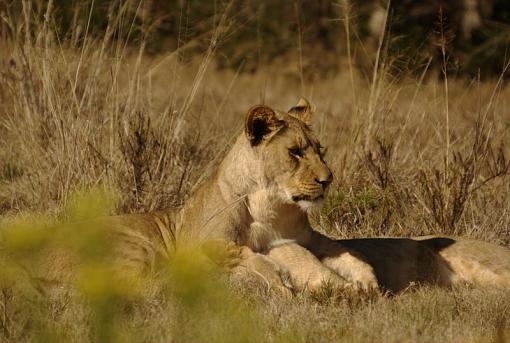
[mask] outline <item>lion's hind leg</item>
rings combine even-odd
[[[430,236],[428,237],[416,237],[414,239],[425,246],[436,254],[438,262],[434,271],[437,278],[443,280],[443,284],[450,285],[465,284],[463,283],[485,286],[491,286],[501,288],[510,288],[510,251],[508,248],[491,243],[478,240]]]

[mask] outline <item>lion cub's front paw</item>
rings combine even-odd
[[[224,269],[229,271],[238,266],[242,262],[244,258],[242,255],[242,248],[232,241],[220,239],[213,239],[205,242],[200,246],[205,255],[212,260],[215,264]]]

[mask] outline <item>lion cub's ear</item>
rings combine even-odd
[[[296,105],[289,110],[288,113],[306,123],[307,124],[309,124],[311,120],[312,113],[312,109],[310,104],[309,101],[304,98],[301,98]]]
[[[263,139],[276,131],[285,125],[284,121],[279,119],[274,111],[269,107],[261,105],[254,106],[248,111],[245,122],[245,133],[252,146],[258,145]]]

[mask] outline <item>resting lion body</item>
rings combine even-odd
[[[266,190],[259,195],[261,203],[267,204],[265,211],[254,212],[257,224],[276,236],[281,229],[288,230],[287,226],[298,227],[300,235],[294,234],[295,240],[274,240],[267,255],[286,270],[297,289],[317,289],[325,279],[334,280],[333,285],[358,289],[387,291],[396,293],[414,285],[425,284],[449,287],[465,284],[510,288],[510,252],[507,248],[483,241],[461,238],[434,236],[428,236],[409,238],[370,238],[335,240],[325,237],[307,229],[308,222],[306,218],[292,215],[292,210],[278,204]],[[280,208],[280,214],[274,213]],[[336,276],[342,277],[340,282]],[[328,271],[334,274],[329,276]]]
[[[320,144],[308,124],[312,110],[306,100],[302,100],[288,112],[277,111],[265,106],[254,106],[247,112],[244,130],[213,174],[198,188],[181,209],[171,209],[155,213],[124,215],[100,218],[75,224],[75,228],[83,229],[101,227],[111,243],[111,249],[116,271],[122,273],[145,274],[155,269],[159,261],[166,261],[175,251],[198,246],[214,261],[230,268],[233,275],[253,275],[272,288],[288,294],[290,287],[297,289],[318,289],[325,283],[342,288],[384,289],[399,291],[414,282],[430,282],[442,285],[450,285],[461,281],[497,285],[507,287],[509,283],[509,250],[480,242],[459,241],[443,246],[435,239],[376,239],[335,241],[313,230],[308,219],[307,210],[323,201],[332,175],[323,157]],[[57,257],[49,260],[51,270],[66,268],[51,268],[57,264],[64,266],[68,260]],[[53,277],[52,272],[43,276],[49,279]]]
[[[180,249],[200,247],[213,258],[220,256],[220,263],[235,266],[232,271],[238,274],[248,273],[259,276],[271,287],[283,290],[287,289],[282,279],[283,274],[289,275],[299,290],[307,285],[319,285],[326,281],[335,282],[339,287],[346,283],[344,279],[326,267],[305,248],[317,234],[310,228],[305,209],[321,201],[332,178],[332,174],[322,157],[319,143],[305,120],[310,113],[310,106],[306,101],[302,101],[289,112],[276,111],[266,106],[255,106],[248,111],[245,121],[245,130],[237,139],[216,170],[185,203],[181,209],[154,213],[111,216],[72,224],[73,229],[84,230],[100,227],[108,244],[116,272],[144,274],[153,270],[159,261],[167,259],[171,254]],[[269,211],[274,214],[275,225],[265,228],[253,217],[257,213],[266,213],[267,204],[258,200],[258,194],[271,194],[279,204]],[[56,254],[57,250],[50,253],[56,255],[48,260],[51,272],[42,272],[44,278],[51,279],[61,270],[67,270],[68,261],[80,260],[61,256],[76,255],[68,249],[64,254]],[[300,257],[299,273],[294,273],[295,259],[278,260],[278,255],[270,252],[276,241],[294,242],[285,244],[285,249],[291,244]],[[300,276],[292,279],[292,275]]]
[[[357,253],[373,268],[378,284],[381,289],[395,293],[403,290],[413,285],[422,284],[437,285],[447,287],[469,284],[481,286],[489,286],[510,289],[510,251],[506,248],[487,242],[462,238],[456,238],[436,236],[425,236],[412,238],[368,238],[340,240],[336,241],[348,249]],[[349,274],[357,268],[342,256],[342,252],[330,251],[326,253],[321,252],[320,259],[326,265],[335,268],[349,280]]]

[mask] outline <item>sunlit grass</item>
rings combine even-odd
[[[152,292],[168,301],[166,309],[174,314],[173,322],[168,324],[171,330],[167,333],[183,342],[263,342],[266,332],[259,306],[249,305],[227,287],[227,280],[218,268],[204,257],[201,251],[183,250],[172,256],[153,279],[123,275],[122,271],[115,270],[108,233],[109,228],[101,224],[101,216],[107,213],[112,198],[105,193],[96,191],[75,193],[65,208],[66,218],[80,218],[78,222],[55,223],[51,226],[42,226],[41,216],[25,217],[2,224],[2,246],[0,284],[3,294],[5,337],[18,337],[29,326],[34,326],[27,332],[29,340],[47,337],[49,341],[62,341],[68,336],[96,342],[125,342],[138,341],[144,333],[133,326],[135,306],[147,306]],[[64,311],[69,306],[85,315],[70,327],[58,325],[60,320],[68,320],[56,312]],[[71,270],[58,256],[59,252],[74,262]],[[61,272],[66,274],[60,279],[48,279],[49,275],[57,275]],[[68,278],[71,272],[76,278]],[[57,306],[65,306],[59,310]]]

